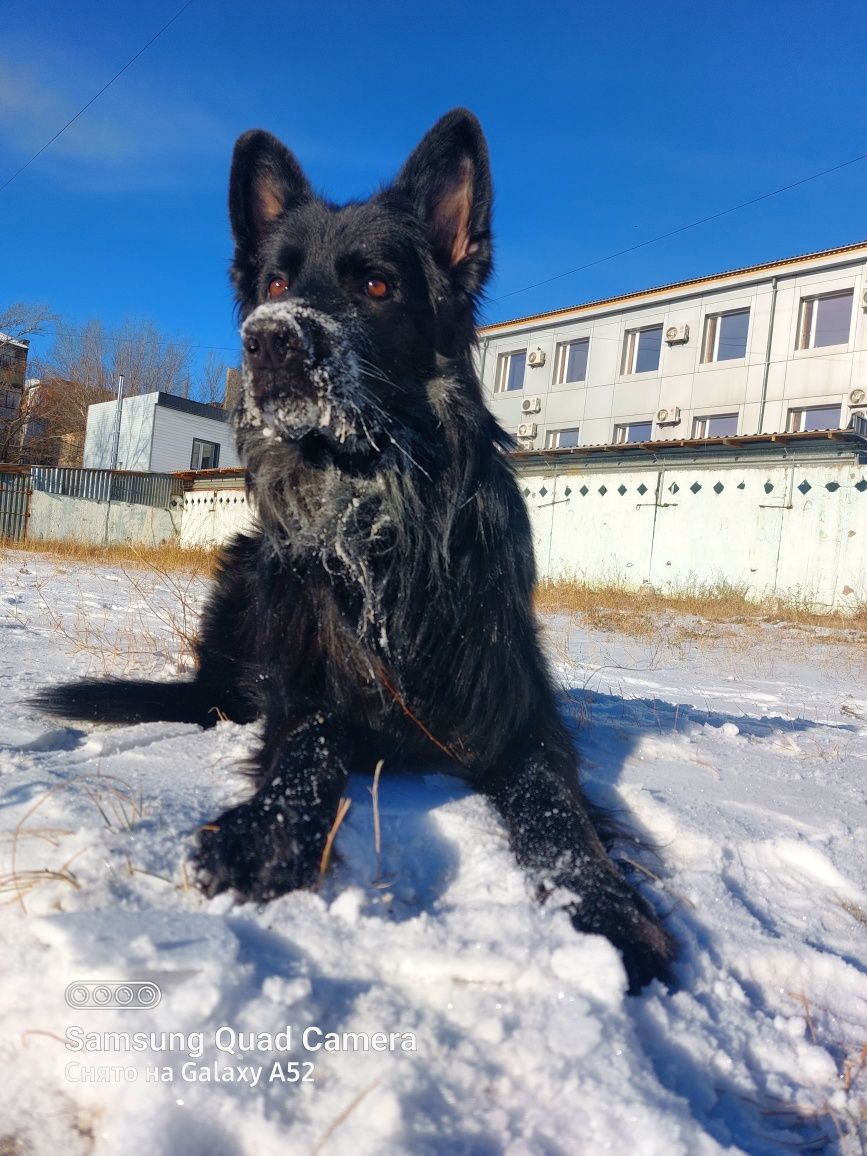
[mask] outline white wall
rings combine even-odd
[[[188,471],[191,467],[193,438],[220,444],[220,468],[230,468],[239,465],[232,428],[229,422],[201,414],[194,414],[158,403],[159,394],[155,392],[126,398],[122,401],[121,422],[117,468],[136,471],[169,472]],[[86,468],[111,468],[112,443],[117,402],[110,401],[89,406],[83,462]]]
[[[237,533],[251,528],[255,517],[243,488],[195,489],[186,492],[184,496],[179,541],[182,547],[219,545]]]
[[[158,394],[151,393],[125,398],[122,403],[120,435],[118,445],[118,459],[116,468],[137,471],[150,471],[151,446],[154,423],[154,414]],[[110,401],[89,406],[83,460],[84,468],[112,468],[112,455],[116,402]]]
[[[652,419],[662,407],[681,407],[681,421],[675,426],[653,424],[653,439],[692,438],[694,417],[738,412],[740,433],[784,431],[790,407],[841,403],[843,426],[849,418],[848,393],[855,387],[867,388],[867,314],[862,304],[867,281],[867,245],[850,253],[819,257],[643,294],[597,306],[578,307],[555,315],[488,326],[479,331],[479,355],[487,403],[503,426],[514,435],[520,422],[535,422],[539,431],[534,443],[522,442],[522,448],[544,448],[546,430],[579,425],[581,445],[610,444],[615,423]],[[801,298],[843,289],[854,290],[850,339],[840,346],[795,350]],[[686,344],[663,344],[658,373],[625,374],[621,372],[626,331],[656,324],[690,326]],[[707,315],[744,308],[751,310],[745,358],[704,364],[700,357]],[[526,367],[523,390],[495,393],[498,356],[522,348],[542,350],[547,356],[543,368]],[[555,383],[557,346],[582,337],[590,338],[587,374],[584,383]],[[764,414],[760,418],[774,277],[777,287]],[[541,398],[541,412],[522,416],[521,403],[527,397]]]
[[[154,434],[149,469],[155,472],[173,472],[190,470],[193,438],[220,444],[219,468],[231,468],[240,464],[234,445],[234,432],[230,423],[162,406],[156,406],[154,416]]]
[[[736,452],[710,460],[659,461],[588,458],[518,463],[518,479],[529,511],[540,577],[574,577],[595,584],[618,582],[633,590],[648,585],[673,591],[730,582],[756,601],[771,595],[800,601],[818,611],[854,609],[867,600],[867,465],[849,450],[834,450],[832,444],[817,457],[745,458]],[[238,485],[191,490],[173,500],[170,511],[118,502],[107,503],[62,497],[37,491],[32,494],[27,534],[30,538],[157,543],[173,538],[185,546],[217,544],[250,527],[255,518],[239,478]]]
[[[574,467],[567,462],[558,471],[522,468],[519,472],[531,519],[538,567],[542,577],[575,577],[594,584],[617,581],[634,590],[646,583],[663,591],[728,582],[746,588],[749,597],[758,600],[771,595],[801,600],[819,611],[850,608],[867,599],[867,467],[848,454],[839,460],[778,462],[738,461],[700,465],[693,463]]]

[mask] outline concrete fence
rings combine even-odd
[[[671,591],[732,585],[756,601],[772,595],[820,610],[852,610],[867,600],[867,428],[861,432],[833,431],[587,448],[515,454],[516,473],[530,513],[539,576]],[[91,478],[30,478],[29,513],[21,517],[22,486],[9,484],[8,473],[0,476],[0,526],[6,492],[7,526],[25,525],[28,538],[74,538],[102,542],[133,541],[153,544],[172,539],[184,546],[215,546],[252,524],[254,516],[245,493],[243,470],[157,475],[119,476],[109,483]]]
[[[225,471],[218,477],[201,476],[197,478],[191,476],[184,494],[179,539],[183,547],[199,546],[211,547],[219,544],[252,525],[254,516],[245,491],[243,471]]]
[[[816,610],[850,609],[867,600],[867,470],[860,455],[828,445],[822,450],[752,454],[722,454],[712,458],[686,454],[637,455],[631,460],[611,456],[580,462],[548,460],[522,463],[519,476],[530,514],[539,571],[544,578],[576,578],[594,585],[616,582],[634,590],[646,586],[663,591],[734,586],[756,601],[771,596],[802,603]]]

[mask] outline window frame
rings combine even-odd
[[[497,394],[515,393],[524,389],[526,377],[528,346],[498,353],[494,393]],[[520,386],[509,387],[507,383],[509,378],[512,359],[520,356],[524,358],[524,372],[522,376]]]
[[[787,411],[786,424],[786,432],[811,432],[811,430],[837,429],[841,428],[843,404],[831,405],[810,405],[790,406]],[[806,414],[823,410],[834,410],[838,411],[838,425],[825,425],[805,428],[803,419]],[[796,416],[801,419],[797,427],[793,420]]]
[[[577,448],[580,444],[580,425],[546,430],[546,434],[545,449]],[[574,432],[576,439],[574,445],[561,445],[559,440],[561,434]]]
[[[806,295],[800,298],[796,336],[795,352],[803,352],[818,349],[834,348],[849,345],[851,341],[855,299],[854,287],[845,289]],[[848,331],[844,341],[817,345],[815,341],[819,312],[818,304],[826,300],[844,297],[850,298],[849,323]]]
[[[734,413],[729,412],[725,413],[700,415],[693,418],[693,430],[692,437],[695,439],[702,439],[714,437],[738,436],[737,430],[740,422],[740,414],[736,412]],[[708,423],[725,418],[735,418],[735,432],[726,434],[715,434],[710,432],[708,427],[705,430],[699,431],[699,423]]]
[[[701,364],[723,364],[727,362],[741,361],[746,358],[749,350],[749,336],[751,317],[751,307],[747,306],[710,313],[706,315],[701,355]],[[723,318],[745,314],[747,318],[747,328],[744,339],[744,351],[736,357],[719,358],[719,347]]]
[[[589,362],[590,335],[580,337],[576,337],[558,344],[556,354],[554,382],[558,385],[580,384],[587,381]],[[575,345],[586,345],[586,354],[584,360],[584,373],[582,377],[573,379],[567,379],[566,374],[569,358],[569,351]]]
[[[221,447],[219,442],[201,438],[193,437],[192,442],[190,464],[190,470],[216,469],[219,468],[220,451]],[[195,464],[197,447],[207,447],[212,447],[214,454],[214,461],[212,465],[205,466],[201,465],[202,453],[199,451],[199,464]]]
[[[664,329],[662,322],[654,324],[642,326],[626,330],[625,335],[623,355],[621,366],[621,376],[649,375],[654,374],[659,375],[661,366]],[[658,330],[660,337],[658,357],[656,365],[653,369],[636,369],[640,349],[641,335]]]
[[[613,444],[617,445],[632,444],[639,444],[643,441],[652,441],[653,425],[652,417],[647,419],[635,420],[619,423],[615,423],[614,427]],[[620,437],[621,433],[639,425],[648,427],[649,435],[647,438],[637,438],[633,439],[626,436]]]

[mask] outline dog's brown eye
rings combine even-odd
[[[272,299],[276,299],[284,295],[288,290],[288,284],[286,280],[278,277],[271,280],[268,286],[268,296]]]
[[[380,278],[369,278],[365,285],[365,291],[366,295],[374,299],[382,300],[390,295],[390,288],[387,282]]]

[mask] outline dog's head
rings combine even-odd
[[[337,206],[316,196],[293,155],[272,135],[254,129],[236,143],[230,183],[230,215],[236,245],[232,273],[242,320],[243,390],[235,416],[239,446],[252,470],[279,455],[282,467],[364,473],[402,449],[412,456],[406,432],[437,428],[432,382],[444,373],[467,374],[475,326],[475,305],[491,266],[490,216],[491,192],[486,146],[477,120],[465,110],[454,110],[439,121],[411,155],[393,183],[366,201]]]

